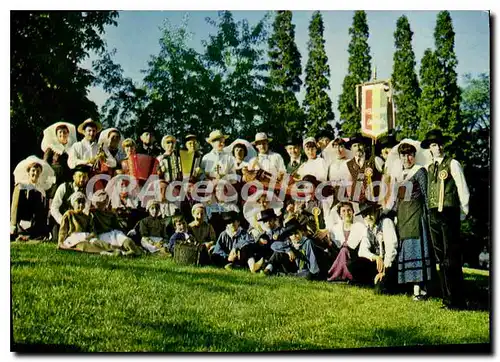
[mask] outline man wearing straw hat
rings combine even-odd
[[[84,135],[84,139],[78,142],[74,143],[68,152],[68,164],[71,169],[73,169],[77,166],[82,165],[87,165],[94,169],[97,169],[99,162],[104,162],[108,167],[113,168],[117,167],[116,161],[109,151],[107,146],[103,145],[100,147],[97,141],[97,134],[102,130],[102,126],[100,123],[89,118],[79,125],[77,129],[78,133]]]
[[[467,307],[463,293],[463,283],[462,260],[460,241],[460,222],[469,212],[469,190],[460,163],[443,152],[443,145],[450,139],[442,134],[441,130],[436,129],[428,132],[421,144],[422,149],[430,149],[434,162],[428,166],[428,199],[430,234],[436,258],[440,266],[439,274],[443,293],[443,307],[450,309],[462,309]]]
[[[251,143],[254,144],[258,151],[258,155],[249,161],[249,170],[257,170],[261,169],[273,175],[278,176],[282,175],[286,173],[286,167],[283,159],[281,155],[277,153],[273,152],[269,150],[269,144],[272,140],[272,138],[269,138],[266,133],[262,132],[256,133],[255,140]]]
[[[234,157],[229,153],[224,152],[225,141],[229,136],[224,134],[219,130],[213,130],[206,140],[212,147],[211,151],[203,156],[201,163],[201,168],[208,179],[219,179],[227,175],[235,175],[235,166],[236,168]]]

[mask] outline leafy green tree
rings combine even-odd
[[[154,127],[145,116],[144,109],[148,102],[146,90],[137,86],[134,83],[131,78],[124,77],[122,68],[119,64],[115,64],[112,59],[116,52],[116,48],[113,51],[104,53],[100,59],[93,61],[93,69],[96,75],[95,85],[100,85],[110,96],[101,109],[101,120],[104,127],[115,127],[119,129],[124,136],[136,138],[142,129],[152,129]]]
[[[178,138],[184,136],[188,133],[192,133],[205,136],[210,128],[216,128],[221,126],[219,117],[214,111],[214,93],[217,89],[212,86],[221,80],[217,77],[212,78],[212,74],[205,67],[202,60],[202,55],[187,45],[191,35],[187,29],[187,18],[178,28],[174,27],[167,22],[164,27],[160,43],[160,54],[151,57],[144,81],[147,92],[148,103],[144,108],[144,117],[148,119],[148,124],[154,125],[157,136],[171,134]],[[142,130],[137,129],[137,134]]]
[[[418,101],[421,92],[419,86],[417,75],[415,71],[415,56],[412,46],[412,39],[413,33],[407,18],[404,14],[398,19],[395,33],[394,34],[396,50],[393,57],[393,62],[392,83],[394,91],[393,96],[397,111],[396,122],[400,138],[415,137],[419,128],[418,105]]]
[[[215,107],[219,109],[219,117],[222,121],[224,131],[234,137],[252,138],[262,123],[263,105],[267,100],[264,95],[264,78],[266,65],[264,57],[265,51],[265,43],[267,39],[268,14],[255,25],[250,27],[247,19],[235,23],[231,11],[224,11],[219,13],[218,20],[207,19],[207,21],[217,29],[217,34],[209,36],[209,40],[203,43],[205,50],[203,59],[207,67],[220,82],[213,85],[217,88],[213,95],[216,100]]]
[[[295,42],[295,26],[292,22],[292,11],[277,11],[273,26],[273,32],[268,41],[269,50],[268,51],[268,63],[269,77],[267,80],[267,84],[266,96],[269,100],[269,106],[266,113],[266,118],[262,130],[267,132],[273,136],[277,143],[282,143],[286,137],[286,133],[302,135],[304,128],[304,113],[297,100],[295,93],[299,93],[302,82],[300,76],[302,72],[301,63],[301,56]]]
[[[115,19],[119,14],[115,11],[11,11],[11,54],[10,58],[11,90],[10,112],[11,116],[11,150],[11,165],[12,169],[22,159],[31,154],[40,154],[40,145],[43,129],[55,122],[63,120],[77,124],[89,117],[98,118],[97,105],[88,99],[88,87],[96,80],[91,71],[79,66],[88,56],[91,51],[101,53],[106,49],[102,36],[106,25],[116,25]]]
[[[471,257],[465,256],[465,261],[471,264],[476,264],[478,255],[484,246],[491,246],[490,234],[491,226],[491,161],[490,85],[489,75],[484,73],[474,78],[469,74],[465,75],[465,85],[461,92],[461,105],[460,132],[449,147],[449,152],[461,162],[470,193],[469,208],[469,216],[462,224],[462,237],[465,243],[470,246],[470,253]]]
[[[330,70],[325,49],[324,30],[323,20],[320,12],[316,10],[313,14],[309,27],[309,34],[308,51],[309,55],[305,71],[306,75],[305,83],[306,89],[306,94],[303,104],[306,114],[306,122],[305,126],[308,134],[314,136],[319,132],[331,127],[328,123],[335,118],[332,109],[332,102],[327,92],[330,88],[329,82]]]
[[[348,67],[348,72],[344,79],[342,87],[342,92],[339,97],[338,107],[340,114],[340,122],[339,127],[342,134],[349,136],[360,130],[361,115],[360,110],[356,105],[356,85],[370,80],[371,72],[371,63],[370,48],[368,44],[369,30],[365,11],[356,11],[354,15],[352,25],[349,29],[349,33],[351,37],[348,49],[349,54]]]

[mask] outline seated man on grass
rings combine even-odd
[[[258,221],[263,223],[265,227],[263,232],[257,239],[256,248],[256,252],[258,256],[264,258],[265,261],[269,261],[273,253],[273,251],[271,247],[274,242],[280,241],[284,241],[282,235],[284,228],[279,226],[278,216],[272,208],[261,211]]]
[[[310,279],[316,278],[320,272],[319,266],[315,255],[313,241],[307,237],[305,226],[293,218],[286,224],[285,229],[281,235],[281,238],[289,238],[285,242],[274,242],[271,247],[274,252],[270,260],[263,273],[268,275],[278,271],[293,275]]]
[[[238,213],[231,211],[223,214],[223,221],[227,227],[219,236],[211,257],[213,263],[218,266],[223,266],[227,269],[231,269],[234,267],[244,267],[247,265],[253,274],[260,268],[265,260],[261,259],[257,262],[255,260],[255,240],[244,229],[240,227],[240,222]]]
[[[378,293],[393,292],[396,285],[397,269],[394,262],[397,254],[398,242],[395,227],[393,222],[389,217],[380,218],[380,205],[371,204],[363,204],[358,215],[362,215],[367,228],[367,237],[362,239],[359,248],[359,252],[360,262],[365,262],[365,272],[362,276],[366,284],[375,285],[375,291]]]

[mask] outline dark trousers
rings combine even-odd
[[[283,272],[288,274],[291,273],[296,273],[298,270],[297,263],[294,261],[290,261],[289,255],[284,252],[273,252],[268,264],[272,264],[273,268],[273,272]]]
[[[254,257],[255,253],[255,244],[248,244],[238,250],[239,254],[239,258],[235,259],[233,263],[239,266],[246,267],[247,263],[250,258]],[[212,254],[211,257],[212,263],[218,266],[224,266],[229,263],[228,259],[218,254]]]
[[[462,258],[460,240],[460,208],[443,208],[443,212],[438,212],[436,208],[430,210],[430,222],[429,220],[431,238],[436,259],[440,266],[439,274],[443,296],[443,302],[448,305],[457,306],[463,306],[465,302],[463,292],[463,285]]]

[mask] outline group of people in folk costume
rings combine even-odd
[[[99,122],[88,119],[77,127],[65,122],[55,123],[44,131],[42,143],[43,159],[31,156],[19,163],[14,171],[15,181],[11,212],[11,240],[54,240],[61,250],[75,250],[106,255],[139,255],[145,253],[175,254],[177,245],[190,244],[199,246],[201,264],[213,264],[227,268],[244,268],[267,275],[284,273],[315,279],[374,285],[378,292],[392,292],[409,285],[416,301],[426,299],[428,284],[439,276],[444,304],[448,308],[465,308],[460,240],[460,220],[468,213],[469,193],[460,163],[444,154],[443,146],[448,140],[439,129],[430,131],[422,142],[409,139],[397,141],[394,135],[387,135],[377,141],[375,154],[371,154],[371,140],[358,134],[348,138],[333,138],[326,134],[303,138],[294,137],[286,140],[287,163],[280,154],[269,150],[273,140],[260,131],[253,141],[238,139],[226,147],[228,136],[215,129],[206,139],[212,150],[204,155],[199,151],[198,136],[191,134],[186,136],[182,146],[173,135],[164,135],[159,148],[150,132],[143,133],[138,142],[130,138],[124,139],[116,127],[103,130]],[[194,196],[194,188],[204,196],[202,202]],[[179,180],[189,185],[185,193]],[[152,174],[158,176],[153,182],[148,182]],[[77,131],[84,138],[77,142]],[[169,195],[186,196],[172,199]],[[441,270],[436,274],[436,262]],[[258,180],[264,187],[256,187]]]

